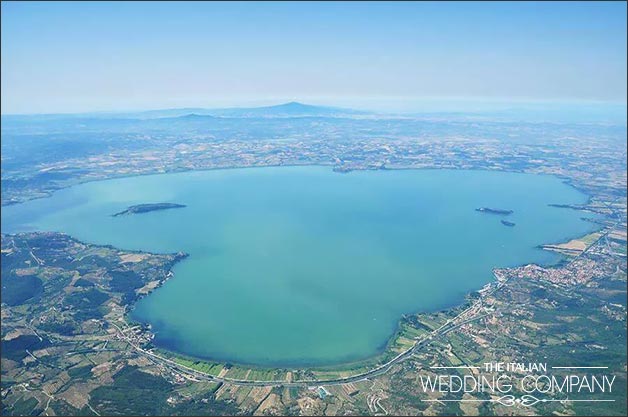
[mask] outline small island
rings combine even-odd
[[[482,208],[478,208],[475,210],[481,212],[485,213],[503,215],[509,215],[513,213],[513,210],[497,209],[493,208],[481,207]]]
[[[501,220],[501,223],[506,226],[510,227],[514,227],[516,225],[514,224],[516,223],[505,220]]]
[[[142,204],[130,206],[126,209],[120,212],[113,214],[112,217],[122,216],[123,215],[140,214],[149,212],[154,211],[186,207],[185,205],[172,203],[148,203],[146,204]]]

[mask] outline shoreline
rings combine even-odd
[[[347,361],[343,360],[325,365],[308,364],[265,365],[195,356],[167,347],[155,346],[156,350],[161,350],[175,358],[188,359],[204,363],[215,364],[228,364],[234,367],[245,369],[273,370],[286,369],[315,371],[334,371],[338,372],[354,370],[358,368],[368,367],[372,368],[369,372],[374,372],[385,366],[390,366],[386,360],[396,352],[391,350],[395,343],[402,335],[402,328],[405,317],[409,315],[449,312],[462,308],[470,302],[473,293],[499,282],[494,271],[498,269],[508,269],[528,265],[528,263],[493,268],[493,278],[477,290],[465,293],[461,301],[429,311],[416,311],[404,313],[397,321],[390,336],[373,355],[360,359]],[[176,275],[173,270],[178,263],[190,255],[178,252],[183,255],[170,265],[168,275],[150,292],[135,299],[125,307],[124,319],[126,323],[149,324],[131,319],[130,315],[138,300],[148,295],[161,286]],[[283,165],[215,168],[199,170],[189,170],[135,175],[86,181],[82,183],[148,175],[159,175],[190,172],[234,169],[280,167],[285,166],[302,167],[306,166],[325,167],[332,165],[304,164],[302,165]],[[586,196],[586,205],[591,201],[592,196],[577,187],[567,178],[552,174],[536,174],[519,171],[480,169],[471,169],[445,168],[452,171],[467,170],[494,172],[503,172],[551,176],[556,177]],[[557,255],[557,260],[546,266],[555,268],[567,259],[566,255]],[[399,170],[442,170],[442,168],[400,168]],[[602,230],[605,226],[592,222],[593,227],[591,233]],[[391,359],[392,360],[413,350],[416,344]],[[560,243],[583,236],[579,234],[571,237],[566,237]],[[154,253],[146,250],[132,250],[128,252],[145,253]],[[102,245],[87,243],[88,245],[114,247],[108,244]],[[376,170],[364,169],[355,171],[380,171]],[[388,172],[398,169],[389,167]],[[606,218],[605,214],[597,214]],[[541,246],[536,249],[545,250]],[[151,331],[152,337],[156,334]]]
[[[346,175],[353,172],[374,171],[436,170],[469,171],[502,172],[548,176],[554,177],[585,195],[588,200],[581,205],[586,205],[591,202],[592,196],[578,185],[574,183],[573,179],[562,174],[556,173],[539,173],[522,170],[506,169],[493,169],[466,167],[462,168],[455,167],[423,166],[419,167],[405,166],[385,166],[382,168],[370,168],[366,167],[357,169],[350,169],[346,171],[335,171],[337,165],[332,162],[324,163],[317,163],[308,162],[304,163],[294,163],[262,165],[231,166],[227,167],[216,167],[193,169],[179,169],[167,170],[163,172],[149,172],[117,175],[105,178],[86,179],[82,179],[74,183],[61,186],[46,194],[46,195],[27,198],[22,201],[8,202],[0,201],[0,207],[16,205],[22,204],[26,202],[39,199],[48,198],[56,192],[64,189],[88,183],[105,181],[128,178],[157,175],[178,174],[194,172],[219,171],[225,170],[267,168],[296,167],[331,167],[334,173]],[[575,207],[570,209],[577,210]]]

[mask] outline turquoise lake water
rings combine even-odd
[[[338,174],[325,167],[283,167],[209,171],[143,176],[87,183],[56,192],[52,197],[2,208],[2,232],[34,230],[62,231],[86,242],[112,245],[125,249],[159,252],[187,252],[191,256],[174,267],[175,277],[137,303],[131,318],[152,324],[158,345],[203,358],[274,366],[321,365],[368,358],[384,348],[403,313],[440,309],[461,302],[465,294],[493,280],[492,268],[531,263],[554,263],[560,258],[535,246],[558,242],[596,229],[592,223],[581,220],[583,213],[568,209],[548,207],[548,203],[576,204],[586,202],[586,196],[554,177],[500,172],[437,170],[373,171]],[[181,203],[188,207],[128,216],[110,217],[131,205],[154,202]],[[515,210],[508,218],[476,211],[479,206]],[[504,218],[517,224],[507,228],[499,221]]]

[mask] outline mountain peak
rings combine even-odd
[[[276,107],[285,107],[304,108],[315,107],[310,105],[309,105],[295,101],[291,101],[286,103],[275,106]]]
[[[173,116],[173,118],[180,120],[196,121],[196,120],[200,121],[212,119],[215,119],[215,117],[207,114],[191,113],[181,115],[177,116]]]

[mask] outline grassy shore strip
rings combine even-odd
[[[204,362],[190,360],[180,357],[175,357],[174,359],[177,363],[187,367],[192,368],[201,372],[214,376],[218,376],[224,368],[223,364]]]
[[[306,367],[268,367],[210,361],[159,348],[153,351],[159,355],[187,368],[192,369],[204,374],[226,380],[245,381],[290,382],[311,382],[343,379],[368,372],[385,364],[397,356],[413,348],[416,342],[433,331],[443,326],[451,317],[468,308],[474,301],[475,293],[471,293],[466,298],[464,302],[457,306],[431,314],[409,314],[400,319],[397,329],[384,348],[378,355],[364,360],[333,365]],[[601,237],[600,230],[572,240],[586,243],[587,249]],[[453,356],[452,363],[458,364],[459,360]]]
[[[333,365],[290,369],[275,367],[267,367],[209,361],[163,349],[156,349],[156,352],[180,365],[214,377],[244,381],[293,382],[312,382],[346,378],[358,374],[364,373],[387,362],[399,354],[414,346],[416,339],[429,333],[428,329],[439,328],[447,319],[447,315],[441,314],[437,322],[433,320],[422,320],[413,316],[411,322],[404,318],[400,322],[397,330],[381,354],[362,361]]]

